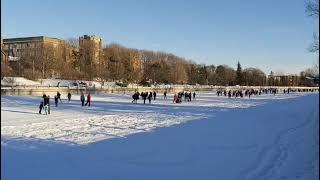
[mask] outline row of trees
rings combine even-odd
[[[271,77],[268,78],[264,72],[257,68],[248,68],[242,69],[239,61],[236,70],[226,65],[210,65],[198,64],[190,60],[185,59],[169,53],[142,50],[127,48],[118,44],[109,44],[102,48],[97,50],[94,45],[89,43],[80,47],[75,39],[70,39],[58,45],[46,44],[42,44],[36,47],[33,47],[20,52],[20,60],[3,65],[1,72],[2,76],[22,76],[31,79],[47,78],[54,77],[66,79],[77,79],[107,81],[118,81],[145,84],[149,83],[154,84],[160,83],[171,84],[198,84],[223,85],[290,85],[289,79],[278,80]],[[300,74],[301,76],[293,85],[305,85],[307,80],[306,77],[311,75],[310,70]]]
[[[290,80],[267,77],[264,72],[256,68],[247,68],[242,70],[239,62],[236,70],[226,65],[210,65],[198,64],[192,61],[168,53],[134,49],[124,47],[118,44],[110,44],[100,49],[92,42],[82,43],[80,48],[78,39],[72,38],[60,44],[39,44],[35,46],[26,48],[19,53],[20,59],[14,62],[9,62],[1,59],[1,77],[6,76],[22,76],[31,79],[57,77],[65,79],[83,79],[90,80],[97,79],[103,81],[118,81],[139,83],[146,84],[144,83],[189,84],[235,85],[288,85]],[[295,85],[305,85],[310,84],[307,77],[318,77],[319,73],[318,69],[319,59],[318,59],[315,66],[300,73],[300,77],[296,80]],[[306,11],[308,15],[317,19],[319,14],[319,0],[309,0],[306,4]],[[318,35],[315,33],[315,40],[310,51],[315,52],[319,52],[319,44]]]

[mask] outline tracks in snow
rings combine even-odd
[[[318,122],[319,117],[318,106],[316,106],[316,109],[312,110],[307,116],[305,121],[296,126],[282,131],[277,134],[275,139],[273,143],[265,147],[259,152],[258,157],[252,165],[242,171],[240,175],[239,180],[267,180],[274,179],[276,174],[283,165],[288,157],[289,153],[288,148],[294,148],[286,139],[296,133],[300,133],[298,131],[304,128],[315,127],[319,126],[319,120]],[[296,178],[301,176],[305,173],[312,173],[315,167],[316,156],[307,166],[308,167],[303,170],[304,171],[294,175]],[[319,141],[317,137],[317,133],[316,132],[312,134],[314,134],[315,148],[319,148]],[[279,179],[284,180],[288,180],[294,178],[287,176],[283,176]],[[297,143],[301,143],[303,140],[301,141]]]

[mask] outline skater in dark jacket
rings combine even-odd
[[[231,98],[231,90],[229,90],[228,93],[228,98]]]
[[[43,108],[44,110],[46,115],[49,114],[50,114],[50,107],[49,100],[49,96],[46,96],[44,93],[43,97],[44,101],[43,99]]]
[[[153,95],[155,101],[156,99],[156,92],[154,90]]]
[[[44,104],[42,100],[39,106],[39,113],[40,115],[43,108]]]
[[[82,106],[84,106],[85,98],[84,94],[83,93],[82,91],[80,99],[82,104]]]
[[[152,94],[152,92],[149,92],[148,101],[149,99],[149,104],[151,104]]]
[[[58,105],[58,96],[54,96],[55,104],[56,108]]]
[[[60,92],[57,92],[57,96],[61,103],[62,103],[61,96]]]
[[[132,103],[136,103],[137,105],[137,101],[139,98],[139,92],[135,92],[132,96],[133,100]]]
[[[141,95],[143,99],[145,105],[145,103],[148,93],[146,92],[142,92]]]
[[[164,94],[164,99],[167,99],[167,91],[165,91]]]
[[[69,103],[71,100],[71,93],[69,92],[67,96]]]
[[[50,114],[50,96],[49,95],[45,97],[44,102],[44,107],[46,107],[47,111],[46,115],[47,113]]]

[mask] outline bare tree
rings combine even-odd
[[[319,0],[308,0],[305,4],[305,10],[308,16],[314,17],[317,18],[319,17]]]
[[[243,70],[243,72],[245,84],[250,86],[255,85],[259,85],[259,86],[267,84],[266,83],[266,77],[265,73],[261,70],[257,68],[247,68]]]
[[[79,40],[76,38],[68,38],[67,40],[66,38],[66,43],[73,48],[79,48]]]
[[[313,38],[314,39],[313,42],[309,48],[309,51],[312,52],[319,52],[319,32],[318,25],[320,24],[317,24],[319,20],[319,0],[308,0],[305,4],[305,10],[308,16],[312,17],[316,19],[316,24],[317,31],[314,33]]]

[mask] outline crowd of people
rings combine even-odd
[[[155,91],[153,92],[150,91],[149,93],[147,92],[143,92],[139,93],[137,90],[132,96],[133,100],[132,103],[137,103],[138,99],[140,99],[139,97],[141,96],[142,100],[143,98],[144,105],[147,98],[149,102],[149,104],[150,104],[153,98],[153,100],[156,100],[157,93]]]
[[[50,96],[45,94],[43,94],[42,98],[44,99],[40,102],[39,109],[39,114],[43,114],[42,113],[43,110],[45,114],[46,115],[50,114]],[[88,93],[87,98],[87,102],[85,103],[86,98],[83,92],[81,92],[80,101],[82,106],[90,106],[91,104],[91,97],[90,93]],[[61,98],[61,94],[60,92],[56,92],[58,93],[54,96],[55,107],[58,107],[59,100],[61,104],[62,102]],[[68,102],[72,101],[71,100],[71,95],[70,91],[67,95]]]
[[[235,98],[240,97],[240,98],[247,97],[250,99],[252,95],[271,94],[275,95],[279,93],[279,89],[275,88],[267,88],[255,89],[249,88],[251,89],[242,89],[234,90],[220,89],[216,91],[217,96],[228,96],[228,98],[235,97]],[[155,91],[151,92],[140,92],[136,91],[132,96],[133,100],[131,102],[136,104],[141,97],[143,101],[145,105],[147,98],[150,105],[152,100],[156,101],[157,94]],[[185,102],[191,102],[192,100],[196,100],[196,93],[188,91],[182,91],[174,94],[173,99],[173,103],[182,103],[183,98]],[[42,114],[43,110],[46,115],[50,113],[50,95],[43,94],[42,98],[43,98],[39,106],[39,114]],[[288,94],[291,92],[312,92],[319,91],[319,89],[312,89],[294,88],[296,89],[290,88],[286,88],[288,89],[283,89],[283,93]],[[82,91],[80,96],[81,106],[91,106],[91,95],[89,92],[86,97]],[[61,93],[57,91],[57,93],[54,97],[55,106],[58,107],[58,102],[62,103],[61,97]],[[163,95],[163,99],[167,101],[167,91],[164,91]],[[70,92],[67,95],[68,102],[70,102],[72,96]]]
[[[256,89],[252,89],[251,87],[251,89],[233,90],[220,90],[222,89],[216,91],[217,96],[228,96],[229,98],[234,97],[236,98],[239,97],[243,98],[244,96],[249,98],[253,95],[269,94],[273,94],[274,95],[279,93],[279,89],[275,88],[262,88],[258,90]],[[314,92],[317,90],[315,89],[300,89],[286,88],[288,89],[283,89],[283,93],[285,94],[289,94],[291,92]],[[318,90],[319,92],[319,89]]]
[[[131,101],[136,104],[140,97],[140,95],[143,101],[143,105],[144,103],[145,105],[146,99],[148,99],[150,105],[152,100],[156,100],[157,93],[155,91],[151,92],[143,92],[139,93],[137,90],[132,96],[133,100]],[[173,99],[173,103],[180,103],[182,102],[182,98],[184,97],[184,101],[186,101],[188,102],[192,100],[192,94],[193,96],[193,100],[195,100],[196,95],[195,91],[193,94],[190,92],[181,92],[174,94]],[[163,95],[163,99],[166,100],[167,100],[167,91],[164,91]]]
[[[192,96],[193,96],[193,100],[195,100],[196,94],[195,92],[191,93],[192,92],[180,92],[176,94],[175,93],[173,99],[173,103],[182,103],[182,99],[184,96],[184,101],[190,102],[192,100]]]

